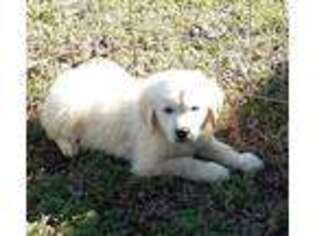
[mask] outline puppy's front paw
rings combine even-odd
[[[211,162],[204,164],[205,170],[203,174],[204,179],[211,182],[216,181],[220,181],[224,180],[229,179],[230,175],[230,170],[218,164]]]
[[[240,169],[245,172],[248,172],[253,173],[261,169],[263,169],[264,165],[263,161],[256,156],[255,154],[251,153],[241,153],[240,156],[239,169]]]

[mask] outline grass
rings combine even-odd
[[[246,0],[225,1],[219,0],[167,0],[155,1],[149,0],[133,1],[131,6],[129,0],[57,1],[28,0],[27,20],[28,28],[27,40],[28,44],[27,97],[28,104],[27,169],[27,205],[28,235],[206,235],[288,235],[288,126],[287,22],[284,1],[252,1],[251,11]],[[223,115],[219,137],[241,150],[257,152],[266,162],[266,169],[255,176],[247,176],[240,173],[233,173],[233,179],[220,184],[204,184],[171,177],[138,178],[128,172],[128,164],[98,152],[85,152],[73,159],[63,157],[55,144],[48,140],[38,123],[37,110],[55,77],[63,71],[97,56],[110,58],[122,65],[131,73],[140,77],[169,68],[185,68],[200,69],[210,76],[215,75],[227,94],[226,110]]]

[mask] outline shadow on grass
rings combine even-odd
[[[29,120],[27,124],[27,217],[29,224],[28,235],[55,235],[59,232],[63,235],[205,235],[288,235],[288,154],[287,150],[288,114],[288,104],[267,101],[262,99],[252,98],[238,110],[238,129],[235,133],[235,124],[229,126],[218,134],[224,136],[226,141],[243,150],[258,152],[263,158],[266,164],[265,170],[252,177],[236,173],[231,180],[220,184],[211,184],[196,183],[181,179],[168,177],[138,178],[128,172],[129,165],[100,152],[83,152],[74,158],[64,158],[55,144],[47,139],[36,118]],[[261,95],[287,100],[287,82],[275,75],[261,91]]]

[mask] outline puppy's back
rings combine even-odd
[[[54,138],[62,133],[66,134],[68,133],[72,123],[82,114],[87,114],[90,109],[100,103],[106,105],[107,109],[114,105],[116,100],[126,96],[126,91],[133,86],[133,80],[129,74],[121,67],[115,63],[108,60],[104,60],[94,59],[94,60],[67,71],[60,75],[52,86],[47,97],[40,110],[40,120],[47,133],[50,138]]]

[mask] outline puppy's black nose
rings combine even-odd
[[[175,133],[176,131],[176,136],[177,136],[179,140],[183,140],[186,139],[190,131],[189,128],[185,127],[178,129],[176,129]]]

